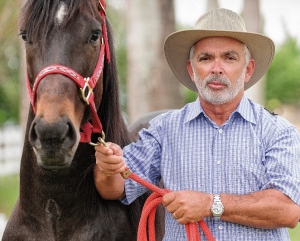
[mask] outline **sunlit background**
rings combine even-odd
[[[115,33],[115,43],[120,85],[120,102],[124,117],[129,125],[145,114],[155,110],[180,108],[185,104],[195,100],[196,94],[182,86],[176,78],[170,71],[163,55],[163,42],[168,35],[176,30],[192,28],[199,17],[208,10],[215,7],[228,8],[242,15],[245,19],[247,29],[251,28],[271,38],[276,46],[276,52],[274,60],[267,74],[254,86],[246,91],[246,96],[263,105],[268,109],[286,118],[300,129],[300,17],[299,13],[300,7],[300,0],[165,0],[106,0],[109,20]],[[19,170],[24,134],[29,104],[25,81],[25,62],[23,44],[18,36],[18,16],[23,0],[1,0],[0,5],[0,238],[4,229],[6,221],[18,196]],[[289,230],[292,240],[300,240],[300,224],[295,230]],[[163,6],[162,2],[168,4]]]

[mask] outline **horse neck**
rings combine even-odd
[[[34,117],[33,112],[29,116],[21,163],[20,178],[20,203],[23,210],[26,209],[27,212],[33,213],[40,212],[40,210],[47,210],[47,206],[52,204],[56,205],[59,209],[67,211],[75,208],[76,209],[82,210],[83,206],[87,207],[89,206],[87,202],[91,202],[93,200],[94,190],[93,177],[91,171],[87,173],[87,178],[85,178],[85,172],[96,162],[92,158],[94,155],[94,149],[86,144],[80,144],[78,148],[71,166],[68,170],[55,172],[53,171],[45,171],[40,169],[37,164],[36,157],[28,140],[28,134],[31,123]],[[85,197],[89,194],[89,198]]]

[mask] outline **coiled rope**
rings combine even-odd
[[[157,207],[162,201],[162,197],[166,194],[173,191],[166,189],[162,189],[150,183],[133,173],[130,169],[126,168],[126,170],[121,174],[125,180],[126,179],[130,178],[140,184],[154,192],[150,196],[145,203],[143,208],[138,230],[138,236],[137,241],[144,241],[148,240],[147,233],[147,229],[148,231],[149,241],[155,241],[155,215]],[[196,222],[194,223],[189,223],[185,225],[188,241],[200,241],[200,234]],[[215,241],[215,240],[208,227],[202,219],[201,221],[197,222],[205,235],[208,241]]]

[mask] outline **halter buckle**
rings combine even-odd
[[[82,95],[83,100],[88,104],[86,105],[89,105],[89,101],[88,100],[91,94],[93,94],[93,90],[90,86],[89,83],[90,79],[88,76],[88,78],[84,78],[85,83],[86,82],[83,88],[80,88]],[[85,96],[85,92],[86,88],[88,88],[88,92],[87,96]]]

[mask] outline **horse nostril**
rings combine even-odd
[[[35,127],[36,129],[36,122],[33,122],[30,129],[29,134],[29,142],[32,143],[30,144],[36,148],[41,148],[41,143],[37,135],[36,131]]]
[[[66,123],[67,127],[64,140],[63,143],[63,147],[68,148],[72,147],[76,142],[77,138],[76,131],[73,124],[69,119]]]
[[[46,148],[48,152],[53,149],[54,150],[59,150],[60,148],[67,149],[72,148],[76,144],[77,138],[77,134],[73,124],[69,118],[65,117],[54,123],[49,123],[39,118],[33,121],[29,134],[29,140],[33,147],[37,149]]]

